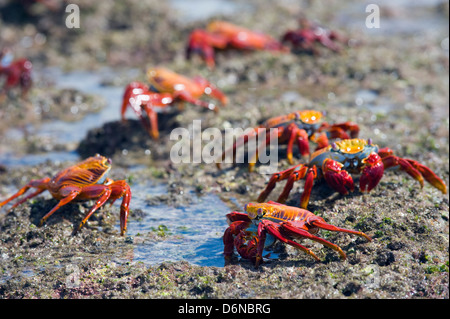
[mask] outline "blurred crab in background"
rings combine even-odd
[[[0,77],[5,76],[5,82],[2,89],[0,91],[0,98],[6,94],[9,90],[15,87],[21,87],[21,96],[25,98],[32,84],[32,79],[31,75],[32,71],[32,63],[28,60],[24,58],[20,58],[15,60],[13,54],[10,49],[6,48],[0,52]]]
[[[221,164],[229,153],[233,153],[233,163],[235,160],[236,149],[248,143],[250,139],[255,138],[262,133],[265,140],[260,145],[261,148],[267,145],[272,137],[271,133],[271,129],[277,129],[276,137],[278,140],[278,144],[287,144],[287,158],[290,164],[293,164],[293,146],[296,142],[301,156],[308,156],[310,152],[309,142],[311,141],[317,144],[317,149],[323,148],[329,145],[329,139],[345,139],[357,137],[360,129],[357,124],[349,121],[335,124],[330,124],[324,121],[323,117],[324,113],[314,110],[303,110],[269,119],[259,126],[250,130],[250,132],[239,137],[233,145],[231,149],[227,150],[222,153],[221,160],[217,162],[217,167],[221,169]],[[258,155],[258,150],[253,154],[253,158],[249,162],[249,170],[253,171]]]
[[[235,248],[242,258],[253,260],[256,267],[261,263],[263,249],[273,244],[276,239],[301,250],[318,261],[320,260],[312,251],[294,240],[307,238],[322,244],[338,252],[342,259],[346,260],[346,255],[339,246],[315,235],[321,229],[352,234],[359,236],[371,241],[372,238],[362,232],[338,227],[325,222],[323,218],[317,216],[305,209],[288,206],[275,202],[270,201],[267,203],[250,203],[245,206],[245,213],[237,212],[233,212],[227,215],[227,219],[229,226],[226,230],[223,237],[224,247],[224,256],[226,261],[230,260],[233,254]]]
[[[233,48],[241,50],[265,50],[277,52],[288,52],[287,48],[283,46],[280,42],[270,36],[263,33],[254,31],[223,21],[213,21],[207,25],[206,30],[200,29],[196,29],[190,34],[186,51],[186,58],[190,59],[193,54],[197,54],[205,61],[209,68],[215,68],[215,49],[222,49]]]
[[[385,169],[396,168],[404,171],[420,183],[422,188],[425,180],[444,194],[447,194],[447,186],[433,171],[424,165],[414,160],[402,158],[394,155],[392,150],[388,148],[380,148],[369,139],[347,139],[334,142],[330,145],[313,153],[308,164],[299,164],[288,169],[272,175],[266,187],[258,197],[258,202],[264,202],[279,181],[287,180],[286,184],[277,201],[281,203],[285,202],[295,182],[301,179],[305,179],[304,190],[300,202],[300,207],[307,208],[314,180],[318,178],[324,178],[328,185],[342,195],[346,195],[355,188],[353,180],[350,174],[360,174],[360,192],[369,192],[377,186],[383,175]]]
[[[341,52],[341,45],[338,43],[345,43],[344,39],[337,32],[327,29],[312,22],[304,17],[299,18],[299,29],[287,31],[282,37],[282,43],[289,43],[295,52],[308,53],[315,55],[319,55],[319,51],[316,47],[317,42],[318,43],[334,52]]]
[[[122,236],[126,233],[127,221],[129,213],[129,205],[131,198],[131,191],[129,186],[125,180],[114,181],[105,177],[111,166],[111,160],[98,154],[96,156],[90,157],[79,163],[69,167],[59,172],[52,178],[47,177],[42,179],[32,180],[12,196],[0,203],[0,208],[16,198],[22,195],[31,188],[37,189],[13,205],[10,210],[47,190],[55,199],[59,200],[58,204],[45,215],[40,221],[40,227],[55,212],[63,206],[73,201],[80,201],[95,200],[95,204],[86,215],[75,232],[80,230],[94,212],[109,200],[112,203],[119,198],[123,198],[120,210],[120,227]]]
[[[127,85],[124,92],[121,110],[121,114],[122,120],[125,120],[125,112],[129,106],[139,117],[150,136],[156,139],[159,135],[157,113],[172,105],[176,102],[186,102],[203,107],[209,110],[218,111],[218,107],[215,104],[199,100],[204,94],[220,101],[221,105],[226,105],[228,101],[227,97],[214,85],[202,77],[196,77],[191,79],[164,68],[149,68],[147,74],[150,85],[139,82],[133,82]]]

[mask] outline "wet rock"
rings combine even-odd
[[[153,140],[145,130],[139,120],[128,120],[124,122],[119,121],[106,123],[101,127],[90,130],[85,138],[78,144],[77,152],[83,157],[87,157],[97,153],[111,157],[118,153],[136,151],[149,150],[152,158],[157,159],[166,157],[166,150],[168,139],[168,135],[172,129],[178,126],[174,114],[160,114],[158,118],[159,122],[160,132],[162,136],[159,140]]]
[[[377,256],[375,260],[378,265],[381,266],[387,266],[395,262],[395,255],[390,251],[384,250],[382,250],[377,253]]]
[[[400,250],[401,249],[405,246],[404,243],[398,241],[394,241],[390,243],[387,246],[388,249],[396,251],[396,250]]]
[[[342,294],[347,297],[352,295],[358,293],[361,289],[362,288],[360,284],[353,282],[349,282],[342,290]]]

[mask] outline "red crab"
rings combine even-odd
[[[35,191],[13,205],[12,209],[43,192],[47,190],[59,203],[40,220],[40,227],[56,211],[61,207],[73,201],[79,201],[96,200],[95,204],[86,215],[80,224],[77,230],[81,228],[95,211],[109,200],[113,202],[119,198],[123,198],[120,210],[120,221],[121,235],[125,235],[129,210],[129,205],[131,198],[131,191],[129,186],[125,180],[114,181],[108,178],[104,179],[105,174],[111,169],[111,160],[97,154],[73,166],[67,168],[61,171],[52,178],[47,177],[42,179],[31,181],[12,196],[0,203],[0,207],[23,194],[31,188],[35,188]]]
[[[203,78],[197,77],[190,79],[164,68],[151,68],[146,72],[151,86],[138,82],[133,82],[128,85],[125,90],[122,103],[121,112],[122,121],[124,120],[127,107],[131,107],[141,120],[149,135],[155,139],[159,137],[157,115],[157,111],[173,105],[176,101],[183,102],[183,101],[212,110],[217,111],[218,109],[215,104],[200,100],[200,96],[207,95],[220,101],[223,106],[228,103],[227,97],[215,86]]]
[[[227,219],[229,226],[226,230],[223,237],[224,247],[224,254],[226,261],[229,261],[235,248],[242,258],[253,260],[256,267],[262,262],[262,253],[264,248],[270,246],[275,240],[279,240],[303,251],[317,260],[321,260],[312,251],[294,240],[306,238],[320,243],[338,252],[342,259],[346,260],[346,255],[340,247],[322,238],[315,235],[320,229],[348,233],[363,237],[369,241],[372,241],[370,237],[362,232],[342,228],[326,223],[324,219],[304,209],[295,207],[288,206],[270,201],[267,203],[250,203],[245,206],[245,213],[233,212],[227,215]]]
[[[304,191],[300,201],[300,207],[306,208],[309,202],[310,195],[315,179],[323,177],[329,186],[344,196],[354,189],[354,183],[350,174],[360,174],[360,192],[369,192],[378,184],[384,173],[385,168],[398,168],[404,171],[418,181],[423,188],[424,179],[443,193],[447,193],[447,186],[433,171],[424,165],[414,160],[401,158],[394,155],[392,150],[388,148],[379,149],[371,140],[357,139],[348,139],[335,142],[328,146],[313,153],[308,164],[299,164],[284,171],[273,174],[265,188],[258,198],[258,202],[264,202],[279,181],[287,180],[286,184],[277,201],[282,203],[286,201],[295,181],[305,179]]]
[[[331,124],[323,121],[323,113],[315,110],[303,110],[280,116],[269,119],[259,126],[253,129],[248,133],[240,137],[234,144],[231,150],[226,150],[222,155],[221,159],[217,164],[219,169],[222,163],[231,151],[234,157],[237,148],[246,144],[251,139],[262,133],[265,135],[266,140],[262,142],[261,148],[268,143],[272,137],[271,129],[277,129],[278,144],[287,144],[287,158],[290,164],[293,164],[293,144],[297,143],[299,151],[302,156],[306,156],[310,154],[309,141],[317,143],[317,149],[323,148],[329,145],[329,139],[344,139],[356,137],[359,132],[359,127],[356,123],[350,122]],[[253,171],[258,155],[256,151],[249,163],[249,170]]]
[[[318,43],[335,52],[339,52],[341,48],[338,42],[344,42],[341,38],[335,31],[331,31],[327,29],[312,23],[307,18],[302,18],[299,20],[300,28],[297,30],[290,30],[285,33],[282,38],[282,43],[289,42],[295,51],[311,53],[317,55],[319,52],[314,44]]]
[[[199,54],[210,68],[214,68],[215,64],[215,56],[214,49],[220,49],[233,48],[243,50],[266,50],[284,52],[288,51],[281,43],[268,35],[258,32],[252,31],[242,27],[234,25],[230,23],[222,21],[213,21],[207,26],[207,30],[199,29],[194,30],[190,35],[186,51],[186,56],[188,60],[194,53]]]
[[[0,54],[0,78],[3,74],[6,78],[3,88],[0,91],[0,95],[4,95],[9,90],[14,87],[20,87],[22,91],[22,96],[25,97],[30,89],[32,82],[31,74],[32,70],[32,63],[28,60],[24,58],[13,60],[13,56],[9,49],[4,49]]]

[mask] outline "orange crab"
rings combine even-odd
[[[262,253],[264,248],[270,246],[275,240],[279,240],[303,251],[318,261],[320,260],[312,251],[294,240],[306,238],[320,243],[338,252],[342,259],[346,260],[346,255],[340,247],[322,238],[315,235],[320,229],[332,231],[350,233],[364,238],[371,242],[371,237],[359,231],[351,230],[342,228],[326,223],[324,219],[304,209],[295,207],[288,206],[275,202],[270,201],[267,203],[250,203],[245,206],[245,213],[233,212],[227,215],[227,219],[229,226],[226,230],[223,237],[225,259],[229,261],[235,248],[241,257],[253,260],[256,267],[262,262]]]
[[[219,100],[222,105],[226,105],[228,101],[226,96],[215,86],[203,78],[197,77],[190,79],[164,68],[159,67],[148,69],[147,74],[150,86],[139,82],[133,82],[127,85],[123,97],[121,112],[122,121],[124,120],[127,107],[131,107],[139,117],[150,136],[156,139],[159,137],[157,114],[157,110],[163,110],[168,107],[173,105],[176,101],[185,101],[211,110],[218,111],[216,104],[206,102],[199,99],[202,95],[208,95],[215,99]]]
[[[284,52],[289,51],[281,43],[270,36],[259,32],[252,31],[242,27],[223,21],[214,21],[207,25],[207,30],[199,29],[194,30],[190,35],[186,52],[187,59],[190,59],[193,53],[199,54],[201,58],[205,61],[209,68],[215,68],[215,58],[214,49],[225,49],[230,47],[242,50],[266,50]]]
[[[282,203],[286,201],[295,181],[305,179],[304,191],[301,197],[300,206],[305,209],[309,202],[310,195],[315,179],[323,177],[329,186],[344,196],[354,189],[354,183],[350,173],[361,174],[360,181],[360,192],[368,192],[377,186],[383,175],[385,169],[398,168],[404,171],[418,181],[423,188],[424,179],[443,193],[447,193],[447,186],[433,171],[424,165],[414,160],[402,158],[394,155],[392,150],[388,148],[380,148],[369,139],[347,139],[334,142],[330,145],[313,153],[308,164],[299,164],[284,171],[273,174],[266,187],[258,197],[258,202],[264,202],[279,181],[287,180],[286,184],[277,201]]]
[[[4,49],[0,54],[0,76],[4,75],[6,78],[4,86],[0,91],[0,95],[4,95],[7,91],[16,86],[20,86],[22,92],[22,96],[25,97],[31,86],[32,82],[31,74],[32,70],[32,63],[28,60],[24,58],[13,60],[13,55],[9,49]]]
[[[236,149],[246,144],[250,139],[255,138],[262,132],[265,136],[265,139],[260,146],[262,147],[269,143],[273,135],[271,135],[271,129],[277,129],[276,135],[278,139],[278,144],[287,144],[287,158],[290,164],[293,164],[293,144],[297,143],[299,151],[302,156],[310,155],[309,140],[317,144],[317,149],[323,148],[329,145],[329,139],[346,139],[352,137],[357,137],[359,130],[359,126],[355,123],[349,121],[341,123],[331,124],[323,121],[323,113],[315,110],[302,110],[285,115],[276,117],[269,119],[259,126],[250,130],[250,132],[238,138],[230,150],[223,152],[221,158],[217,163],[217,167],[221,169],[221,164],[230,152],[235,156]],[[255,152],[252,159],[249,162],[249,170],[253,171],[259,152]]]
[[[125,234],[129,212],[129,205],[131,198],[131,191],[129,186],[124,180],[114,181],[108,178],[104,179],[105,175],[111,169],[111,160],[98,154],[96,156],[90,157],[75,165],[67,168],[61,171],[52,178],[45,178],[31,181],[12,196],[0,203],[0,207],[23,194],[32,187],[37,190],[30,194],[13,205],[12,209],[43,192],[47,190],[59,203],[44,216],[40,221],[40,227],[56,211],[61,207],[73,201],[77,201],[96,200],[95,204],[88,212],[80,224],[77,230],[81,228],[95,211],[109,200],[113,202],[119,198],[123,198],[120,210],[120,227],[122,236]]]

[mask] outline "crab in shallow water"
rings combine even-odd
[[[266,187],[258,197],[258,202],[264,202],[279,181],[287,180],[286,184],[277,201],[282,203],[286,201],[295,181],[305,179],[304,191],[301,197],[300,206],[305,209],[308,204],[314,180],[318,178],[323,177],[329,186],[344,196],[355,189],[351,174],[360,174],[360,192],[369,192],[378,184],[387,168],[397,168],[405,172],[418,181],[423,188],[424,179],[443,193],[447,193],[447,186],[433,171],[424,165],[414,160],[402,158],[394,155],[392,150],[388,148],[380,148],[369,139],[346,139],[334,142],[330,145],[313,153],[308,164],[299,164],[284,171],[273,174]]]
[[[125,89],[122,102],[121,111],[121,118],[125,121],[125,114],[128,107],[131,107],[140,119],[150,136],[156,139],[159,135],[157,113],[166,109],[171,106],[176,102],[186,102],[206,108],[210,110],[218,111],[217,105],[200,100],[200,96],[207,95],[220,101],[222,105],[227,104],[227,98],[218,88],[203,78],[197,77],[191,79],[166,69],[162,68],[152,68],[147,71],[148,78],[150,86],[140,82],[131,82]]]
[[[235,248],[241,257],[253,260],[257,267],[262,260],[262,253],[264,248],[272,244],[275,240],[279,240],[303,251],[317,260],[321,260],[310,250],[294,240],[306,238],[320,243],[338,252],[342,259],[346,259],[346,255],[340,247],[322,238],[315,235],[320,229],[332,231],[350,233],[364,238],[371,242],[370,237],[362,232],[338,227],[325,222],[324,219],[304,209],[295,207],[288,206],[270,201],[267,203],[250,203],[245,206],[245,213],[233,212],[227,215],[227,219],[229,226],[226,230],[223,237],[224,247],[224,255],[226,260],[230,260],[233,254]]]
[[[323,113],[315,110],[304,110],[268,119],[258,127],[248,130],[248,132],[239,137],[230,149],[223,152],[220,160],[216,163],[218,168],[221,169],[221,164],[230,153],[232,153],[234,163],[237,148],[243,146],[249,142],[249,140],[262,137],[263,141],[259,141],[258,148],[260,148],[253,153],[253,157],[249,160],[249,170],[253,171],[256,162],[258,157],[258,152],[265,148],[270,142],[273,137],[277,138],[279,144],[287,144],[287,158],[290,164],[293,164],[293,147],[295,142],[297,144],[299,151],[302,156],[308,156],[310,152],[309,142],[311,141],[317,144],[317,149],[323,148],[329,145],[329,139],[345,139],[357,137],[359,132],[359,126],[355,123],[349,121],[341,123],[331,124],[324,122]],[[275,133],[273,129],[277,129]]]
[[[32,70],[32,63],[28,60],[24,58],[21,58],[14,60],[12,53],[8,49],[4,49],[0,54],[0,77],[5,75],[6,79],[3,87],[0,91],[0,95],[4,95],[7,92],[14,87],[20,87],[22,91],[22,96],[25,97],[31,86],[32,82],[31,74]]]
[[[109,200],[113,203],[116,199],[123,198],[120,209],[120,223],[121,235],[125,235],[129,210],[129,205],[131,198],[131,191],[129,186],[125,180],[114,181],[108,178],[104,179],[105,175],[111,169],[111,160],[97,154],[96,156],[90,157],[79,163],[63,170],[58,173],[52,178],[47,177],[42,179],[32,180],[12,196],[0,203],[0,208],[12,200],[22,195],[31,188],[37,189],[13,205],[12,209],[47,190],[55,199],[59,200],[58,204],[45,215],[40,221],[40,227],[55,212],[61,207],[73,201],[80,201],[95,200],[95,203],[85,216],[78,227],[77,231],[84,225],[92,214]]]
[[[281,43],[270,36],[260,32],[256,32],[224,21],[214,21],[207,25],[207,30],[199,29],[195,29],[190,35],[186,51],[186,58],[189,60],[194,53],[199,55],[206,63],[210,68],[214,68],[215,64],[215,49],[222,49],[233,48],[241,50],[264,50],[284,52],[288,51]]]

